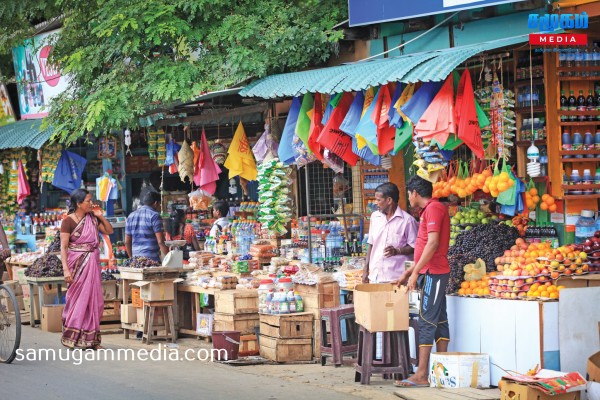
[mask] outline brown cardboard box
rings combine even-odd
[[[17,280],[7,280],[5,281],[4,281],[3,285],[7,287],[12,291],[15,296],[21,296],[23,295],[23,291],[21,286]]]
[[[137,308],[135,308],[132,304],[128,304],[126,305],[121,307],[121,322],[126,323],[135,323],[138,321],[137,318]]]
[[[503,380],[500,380],[499,387],[501,391],[501,400],[580,400],[580,393],[579,391],[555,395],[550,395],[529,386]]]
[[[13,302],[8,298],[0,298],[0,305],[2,305],[6,306],[9,313],[15,312],[14,311]],[[25,310],[25,308],[24,299],[22,295],[18,296],[14,296],[17,302],[17,306],[19,310]]]
[[[400,331],[408,330],[409,324],[409,313],[408,294],[405,288],[400,288],[388,283],[386,284],[363,284],[357,285],[354,291],[354,301],[356,322],[371,332]]]
[[[51,332],[62,332],[62,314],[64,309],[64,305],[50,305],[48,306],[43,306],[42,310],[41,327],[42,331]]]
[[[170,280],[150,281],[139,281],[131,284],[134,286],[138,286],[140,289],[140,297],[142,301],[169,301],[174,299],[175,293],[175,282],[179,281],[181,280],[176,280],[168,279]]]
[[[600,352],[597,352],[588,359],[587,369],[588,381],[599,382],[600,384]]]

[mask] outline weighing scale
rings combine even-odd
[[[183,264],[183,252],[181,248],[187,244],[186,240],[174,240],[170,241],[165,241],[165,245],[170,249],[169,253],[165,256],[162,262],[162,267],[181,268]]]

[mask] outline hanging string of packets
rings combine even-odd
[[[287,234],[286,225],[291,221],[291,210],[289,205],[291,200],[289,196],[290,192],[289,188],[291,169],[282,162],[275,158],[262,163],[258,168],[259,196],[260,207],[258,213],[258,219],[264,229],[265,229],[271,234],[279,236]]]

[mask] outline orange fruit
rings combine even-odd
[[[540,206],[541,209],[544,210],[548,210],[548,204],[544,202],[542,202]]]
[[[543,194],[541,197],[542,201],[546,202],[546,201],[550,196],[547,194]]]
[[[532,187],[529,191],[529,192],[532,196],[536,196],[538,193],[537,189],[534,187]]]
[[[464,295],[465,293],[465,289],[462,288],[458,290],[458,294],[460,295]]]
[[[468,288],[469,287],[469,283],[465,281],[461,282],[461,288],[464,289]]]
[[[476,281],[473,281],[469,282],[469,285],[470,289],[476,289],[477,287],[478,286]]]
[[[548,198],[544,200],[546,204],[551,205],[555,203],[555,199],[553,197],[549,196],[548,197]]]
[[[559,297],[557,292],[553,292],[551,293],[550,293],[549,297],[552,299],[557,299]]]
[[[549,211],[553,213],[557,211],[557,206],[556,204],[552,204],[548,206],[548,211]]]

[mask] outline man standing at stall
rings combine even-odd
[[[148,190],[142,196],[141,202],[142,206],[128,216],[126,223],[125,238],[126,249],[129,257],[143,256],[160,262],[160,253],[166,255],[169,251],[164,242],[164,230],[162,220],[158,211],[160,208],[160,194],[153,190]]]
[[[363,283],[377,283],[392,282],[398,280],[405,270],[405,261],[412,260],[418,228],[418,224],[414,218],[398,206],[399,196],[399,189],[394,183],[384,183],[375,189],[375,202],[378,208],[371,216],[368,240],[369,248],[367,252],[366,263],[362,277]]]
[[[428,372],[431,350],[435,341],[437,352],[447,352],[449,341],[449,328],[446,310],[446,289],[449,279],[450,269],[447,257],[450,235],[450,220],[447,207],[432,196],[432,183],[418,176],[412,176],[407,185],[408,195],[411,206],[420,208],[420,221],[414,254],[415,258],[415,264],[413,268],[407,269],[399,280],[398,285],[407,281],[408,291],[415,290],[417,286],[421,289],[420,311],[419,318],[419,364],[416,374],[404,380],[395,382],[394,385],[402,387],[414,387],[429,386],[428,379]]]

